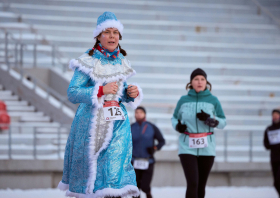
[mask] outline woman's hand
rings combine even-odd
[[[206,113],[201,109],[201,113],[197,113],[197,118],[201,121],[206,121],[210,116],[210,115]]]
[[[137,97],[139,92],[137,86],[133,85],[128,85],[127,93],[129,97],[136,98]]]
[[[103,91],[104,95],[111,94],[116,94],[118,90],[118,86],[116,82],[111,82],[113,83],[109,83],[104,86],[103,87]]]
[[[181,122],[178,118],[178,124],[176,126],[176,131],[180,132],[178,133],[182,133],[186,132],[187,128],[187,125],[183,124],[181,124]]]

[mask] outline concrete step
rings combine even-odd
[[[5,94],[1,95],[0,93],[0,100],[5,101],[3,102],[10,101],[15,101],[19,100],[19,97],[14,95],[3,95]]]
[[[123,37],[123,41],[128,39],[157,40],[163,40],[165,41],[170,40],[171,36],[173,41],[188,41],[209,42],[213,43],[217,42],[226,43],[239,43],[244,44],[248,43],[259,44],[275,44],[280,43],[280,39],[278,33],[274,35],[268,35],[261,33],[256,32],[254,33],[221,33],[217,32],[213,33],[209,32],[202,32],[198,27],[195,32],[191,31],[177,31],[167,30],[169,31],[151,30],[147,31],[145,30],[141,30],[127,29],[126,27]],[[92,27],[82,27],[78,28],[69,26],[57,26],[49,24],[45,25],[35,24],[34,28],[43,34],[47,36],[74,37],[79,38],[83,38],[92,39]]]
[[[18,111],[10,112],[8,110],[9,115],[12,117],[38,117],[36,116],[40,117],[44,116],[44,113],[42,112],[22,112]]]
[[[212,75],[207,78],[207,80],[213,84],[213,85],[218,84],[218,85],[222,83],[224,85],[237,85],[235,84],[242,85],[268,85],[280,83],[280,79],[276,77],[270,77],[256,76],[252,77],[246,76],[238,76],[222,75],[218,75],[216,76]],[[187,76],[190,76],[191,72],[190,70],[188,73],[180,74],[171,74],[157,73],[156,75],[152,73],[138,73],[133,77],[133,81],[137,82],[138,83],[161,83],[167,80],[175,84],[186,84]]]
[[[243,105],[239,104],[233,105],[223,105],[222,103],[223,110],[226,116],[227,115],[243,115],[253,116],[257,115],[262,116],[270,116],[271,114],[271,110],[277,107],[270,105],[255,105],[249,104]],[[173,114],[176,104],[154,103],[156,104],[142,103],[141,102],[141,106],[145,106],[147,113],[151,112],[154,113]],[[134,116],[134,112],[129,110],[131,116]]]
[[[255,54],[253,53],[271,54],[275,54],[280,55],[280,49],[279,45],[271,44],[273,45],[264,45],[266,44],[259,45],[253,44],[249,44],[243,45],[245,44],[227,43],[219,43],[217,42],[214,44],[210,42],[183,41],[175,41],[153,40],[141,40],[127,39],[120,42],[123,48],[128,51],[139,50],[143,50],[147,51],[152,50],[168,50],[173,47],[177,51],[184,51],[185,53],[198,52],[219,52],[238,53]],[[46,38],[56,44],[62,47],[69,47],[74,46],[79,47],[88,48],[88,39],[84,38],[55,36],[47,36]]]
[[[22,122],[49,122],[51,121],[50,117],[46,116],[38,117],[33,117],[29,116],[31,117],[20,117],[19,121]]]
[[[7,96],[11,96],[12,95],[12,91],[8,90],[1,90],[0,93],[0,95],[5,96],[3,95]]]
[[[37,109],[33,106],[19,106],[21,105],[13,106],[7,105],[7,109],[9,113],[16,112],[20,112],[18,111],[23,112],[33,112]]]
[[[237,125],[255,125],[255,126],[259,125],[264,126],[271,123],[271,116],[257,116],[239,115],[226,115],[227,124],[230,125],[234,126]],[[148,114],[147,115],[147,119],[153,121],[159,125],[161,125],[165,123],[171,123],[172,114],[153,113],[152,112]]]
[[[12,145],[12,149],[11,151],[13,155],[29,155],[34,153],[33,146],[29,146],[25,145],[17,146]],[[56,154],[57,152],[57,148],[58,147],[49,145],[48,147],[44,146],[43,147],[45,148],[41,149],[38,145],[37,151],[36,149],[36,154],[39,155],[45,155]],[[8,151],[6,146],[0,146],[0,153],[1,155],[6,154],[8,154]],[[63,147],[62,149],[61,147],[61,151],[64,151]]]
[[[256,32],[261,33],[272,34],[279,33],[280,31],[278,28],[273,25],[267,24],[243,24],[221,23],[212,23],[202,22],[198,23],[194,22],[173,22],[169,21],[145,20],[134,20],[126,19],[121,21],[127,29],[144,30],[148,31],[151,30],[160,30],[164,31],[168,30],[179,31],[191,31],[195,32],[198,28],[202,32],[215,32],[248,33],[254,33]],[[51,23],[54,25],[63,26],[66,22],[70,26],[76,26],[76,28],[93,26],[92,22],[98,20],[94,18],[74,17],[48,16],[48,17],[32,14],[23,14],[22,17],[25,20],[33,24],[43,24],[47,25]]]
[[[228,63],[205,63],[201,62],[197,63],[190,63],[186,62],[182,63],[179,63],[175,61],[171,62],[157,61],[135,61],[137,60],[131,62],[132,67],[139,73],[154,73],[159,74],[157,73],[176,74],[187,74],[191,73],[194,69],[199,68],[204,69],[209,76],[213,75],[217,75],[226,76],[226,75],[248,77],[258,76],[263,75],[261,76],[278,77],[280,74],[280,69],[277,65],[259,64],[235,64],[227,62]],[[132,81],[132,78],[127,81]],[[132,59],[127,58],[130,60]]]
[[[28,102],[26,101],[8,101],[4,103],[8,106],[7,107],[11,106],[12,107],[17,106],[21,107],[22,106],[28,106]]]
[[[235,5],[248,5],[248,1],[246,0],[234,0],[236,1],[228,0],[198,0],[194,2],[197,2],[195,3],[204,4],[211,3],[218,4]],[[180,2],[191,3],[194,1],[190,0],[174,0],[171,2]],[[170,0],[159,0],[162,2],[170,2]],[[142,0],[145,1],[150,1],[148,0]],[[262,4],[262,1],[261,2]]]
[[[29,121],[31,122],[21,122],[23,123],[17,122],[11,122],[11,127],[14,128],[19,128],[23,127],[24,129],[24,127],[28,128],[29,126],[29,128],[36,127],[59,127],[60,125],[59,123],[55,122],[39,122],[35,121],[37,122]]]
[[[279,106],[279,102],[280,98],[278,97],[271,97],[251,96],[242,96],[244,97],[236,96],[229,96],[231,97],[225,96],[220,96],[218,97],[221,103],[227,105],[236,105],[240,104],[243,105],[247,104],[262,105],[275,105],[276,107]],[[143,99],[143,103],[147,103],[148,102],[151,104],[160,102],[164,103],[175,104],[177,103],[181,96],[182,95],[171,95],[167,97],[166,96],[165,94],[160,94],[162,95],[156,94],[145,94],[145,98]]]
[[[241,97],[244,96],[260,96],[275,97],[279,97],[280,95],[280,89],[276,86],[265,86],[261,85],[257,86],[251,85],[241,85],[237,84],[233,85],[226,84],[226,85],[216,83],[218,84],[212,84],[212,92],[214,95],[221,96],[231,96],[229,95],[235,96],[237,95]],[[161,94],[168,93],[168,95],[177,95],[186,93],[186,83],[168,83],[170,84],[154,83],[151,84],[147,82],[145,83],[139,83],[140,87],[145,90],[145,94]]]
[[[18,22],[19,18],[18,20],[18,15],[13,13],[13,12],[0,11],[0,20],[3,24],[3,22],[8,23],[13,23]]]
[[[212,13],[202,13],[198,14],[197,12],[181,12],[175,11],[171,12],[165,11],[136,10],[118,9],[111,9],[110,11],[114,12],[118,17],[119,19],[123,19],[130,18],[128,19],[147,20],[158,20],[181,21],[204,22],[224,22],[237,23],[264,24],[270,23],[269,19],[261,16],[250,14],[252,15],[247,14],[233,15],[225,13],[218,14]],[[78,17],[82,17],[89,18],[94,17],[96,18],[100,15],[100,11],[94,10],[89,7],[58,6],[50,5],[19,4],[15,3],[11,3],[10,7],[15,9],[22,14],[36,14],[48,16],[55,16]],[[108,8],[99,8],[101,10]]]
[[[76,2],[71,0],[65,1],[53,1],[51,2],[39,1],[35,3],[31,0],[28,0],[24,3],[30,3],[42,5],[64,6],[77,7],[87,7],[106,8],[107,10],[114,9],[138,10],[142,10],[165,11],[182,11],[191,12],[212,13],[225,13],[240,14],[244,14],[248,13],[257,14],[256,9],[252,8],[252,6],[244,5],[233,5],[218,3],[217,4],[213,3],[209,3],[177,2],[173,2],[151,1],[134,1],[116,2],[112,0],[103,1],[101,2],[97,0],[90,1],[88,0]],[[19,3],[23,3],[19,0],[14,0],[10,2]]]
[[[44,135],[44,138],[42,135],[38,134],[37,136],[36,134],[36,146],[40,146],[49,145],[57,146],[59,141],[62,148],[66,148],[65,147],[67,140],[67,135],[62,134],[60,137],[60,139],[58,142],[58,136],[54,134],[52,137]],[[12,134],[11,139],[11,144],[16,146],[17,145],[21,145],[34,146],[34,139],[35,139],[33,134],[23,134],[25,135]],[[4,137],[3,138],[1,134],[0,139],[0,144],[3,146],[8,146],[9,144],[8,134]]]
[[[58,129],[57,126],[54,125],[50,123],[42,122],[29,122],[24,123],[20,122],[12,122],[12,126],[10,128],[12,136],[13,135],[15,135],[14,139],[15,138],[34,138],[33,136],[36,129],[37,138],[58,138],[58,130],[60,130],[59,135],[60,133],[60,135],[62,139],[66,133],[66,135],[65,137],[67,138],[70,131],[70,125],[69,128],[64,128]],[[6,136],[8,139],[8,132],[2,134]]]
[[[214,52],[196,52],[192,51],[188,52],[182,51],[165,51],[145,50],[147,51],[141,50],[129,50],[128,53],[128,59],[136,61],[143,61],[143,56],[145,57],[145,61],[156,62],[160,61],[165,63],[184,62],[185,64],[192,63],[221,63],[225,64],[231,62],[229,63],[236,64],[238,63],[243,64],[266,64],[277,65],[280,61],[279,54],[258,54],[260,53],[253,54],[249,54],[245,53],[241,54],[240,53]],[[73,55],[69,57],[77,57],[81,55],[81,52],[85,52],[87,49],[83,48],[65,47],[60,47],[59,49],[64,52]]]

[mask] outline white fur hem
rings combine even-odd
[[[128,105],[129,106],[134,109],[138,108],[136,107],[139,106],[143,99],[143,94],[142,90],[138,84],[134,83],[131,84],[137,86],[139,93],[139,94],[134,100],[134,102],[130,101],[132,102],[127,103]]]
[[[107,188],[100,190],[96,191],[95,195],[94,193],[94,198],[99,198],[108,196],[113,197],[121,196],[122,197],[130,196],[134,196],[136,197],[140,195],[140,193],[137,187],[132,185],[128,185],[123,188],[119,189]]]
[[[65,184],[61,182],[63,181],[60,181],[57,187],[59,189],[63,191],[65,191],[69,189],[69,184]]]
[[[101,198],[109,196],[111,197],[115,197],[119,196],[124,197],[128,197],[126,196],[132,197],[132,196],[136,197],[140,195],[140,193],[137,187],[133,185],[128,185],[123,188],[119,189],[107,188],[100,190],[96,191],[96,193],[92,194],[87,194],[77,193],[69,191],[69,185],[64,183],[60,182],[58,186],[59,189],[67,192],[64,194],[69,197],[82,198]]]
[[[97,26],[93,33],[93,38],[95,39],[100,33],[104,31],[108,28],[117,28],[121,35],[123,35],[123,30],[124,28],[122,23],[118,20],[108,20],[104,21],[104,22]]]

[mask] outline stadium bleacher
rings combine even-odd
[[[39,40],[48,44],[40,49],[42,53],[38,59],[38,67],[48,67],[51,58],[50,54],[52,45],[56,45],[58,51],[64,54],[61,58],[66,64],[71,58],[77,57],[93,46],[92,33],[98,16],[106,10],[114,12],[125,27],[123,39],[120,43],[127,52],[128,57],[138,74],[128,82],[137,82],[142,88],[145,94],[143,104],[147,109],[148,119],[156,123],[163,132],[168,142],[164,150],[176,150],[177,133],[172,129],[170,121],[176,103],[182,94],[186,94],[185,86],[188,82],[190,73],[197,67],[203,68],[207,73],[213,88],[213,94],[219,97],[227,117],[228,125],[224,130],[216,130],[218,159],[224,161],[225,137],[227,133],[227,148],[232,161],[248,161],[251,147],[253,151],[253,161],[268,161],[268,154],[262,146],[263,131],[271,122],[270,114],[272,109],[279,107],[280,95],[279,83],[280,67],[280,29],[275,22],[261,12],[251,0],[200,0],[196,1],[184,0],[167,1],[169,0],[151,1],[146,0],[138,1],[113,1],[83,0],[79,1],[67,0],[27,0],[23,2],[19,0],[9,0],[9,2],[0,1],[0,26],[9,27],[15,38],[20,38],[24,41]],[[280,6],[280,1],[269,1],[261,0],[260,3],[270,10],[277,18]],[[27,55],[32,53],[32,46],[28,46],[24,62],[26,67],[31,67],[33,60]],[[45,117],[40,113],[33,112],[33,115],[48,122],[49,118]],[[70,80],[73,73],[69,70],[63,73]],[[11,27],[26,27],[20,33]],[[12,96],[10,92],[6,90],[7,96],[17,100],[17,96]],[[18,103],[24,108],[32,108],[23,103]],[[133,112],[129,111],[130,115],[133,118]],[[2,33],[1,39],[5,38]],[[2,50],[5,45],[1,44]],[[14,113],[15,117],[20,114]]]

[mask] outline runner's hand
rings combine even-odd
[[[187,129],[187,125],[183,124],[181,124],[181,122],[178,118],[178,124],[176,126],[176,131],[178,131],[180,133],[184,133]]]
[[[139,92],[137,86],[133,85],[128,85],[127,92],[128,96],[132,98],[136,98],[137,97]]]
[[[113,83],[109,83],[104,86],[103,87],[103,91],[104,95],[111,94],[116,94],[118,90],[118,86],[116,82],[111,82]]]
[[[219,121],[214,119],[215,118],[208,118],[205,122],[204,120],[204,124],[205,124],[213,128],[215,128],[217,125],[218,127]]]
[[[202,110],[201,109],[201,113],[197,113],[197,118],[201,121],[206,121],[207,119],[208,117],[209,119],[210,115],[206,113]]]

